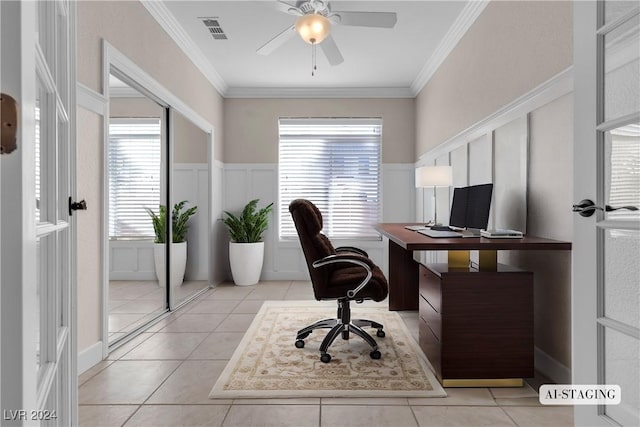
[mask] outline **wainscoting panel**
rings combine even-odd
[[[493,156],[492,151],[492,140],[490,132],[472,141],[468,144],[469,150],[469,185],[478,185],[492,182],[492,169],[493,171],[492,160]]]
[[[224,164],[223,210],[238,212],[250,200],[256,198],[261,200],[259,206],[263,206],[269,202],[274,201],[274,208],[269,227],[265,234],[265,256],[261,280],[308,280],[308,272],[301,248],[297,242],[280,242],[278,236],[278,181],[277,164]],[[384,222],[405,222],[413,220],[415,208],[414,164],[382,164],[382,192],[383,208],[382,217]],[[357,246],[367,251],[375,262],[387,272],[387,248],[381,240],[366,241],[344,241],[334,242],[336,246]],[[227,274],[227,279],[231,278],[228,262],[228,249],[225,242],[226,262],[224,267]]]
[[[109,241],[109,255],[110,259],[109,268],[109,280],[156,280],[153,251],[153,240],[129,241]]]
[[[453,187],[463,187],[468,185],[468,146],[463,146],[456,149],[450,153],[452,170],[453,170]],[[453,198],[453,191],[450,197]]]
[[[409,222],[413,221],[413,208],[415,204],[415,176],[413,164],[383,164],[382,169],[383,222]]]
[[[499,128],[494,131],[494,186],[493,195],[494,219],[496,228],[513,229],[526,232],[527,202],[527,174],[528,152],[528,123],[527,116],[523,116]]]

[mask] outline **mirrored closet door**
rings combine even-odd
[[[206,133],[183,114],[171,109],[170,124],[172,142],[171,197],[175,212],[173,216],[173,243],[171,249],[172,267],[174,276],[172,280],[172,307],[177,307],[209,286],[209,211],[209,169],[208,160],[209,134]]]
[[[108,341],[110,346],[123,339],[168,309],[168,295],[166,287],[165,272],[167,217],[165,208],[167,191],[167,107],[146,95],[126,76],[112,68],[109,79],[109,114],[107,142],[105,180],[108,187],[105,196],[108,231]]]

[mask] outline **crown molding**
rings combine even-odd
[[[152,0],[140,0],[142,4],[158,23],[176,43],[179,47],[204,75],[221,95],[224,97],[229,87],[210,62],[188,34],[184,30],[169,10],[162,1]]]
[[[415,98],[410,88],[380,88],[374,87],[352,88],[280,88],[258,87],[251,88],[243,87],[233,87],[228,89],[225,95],[226,98]]]
[[[414,97],[417,96],[424,87],[429,81],[446,58],[456,46],[460,40],[483,11],[488,4],[490,0],[471,0],[465,6],[439,44],[420,72],[411,85],[411,90]]]

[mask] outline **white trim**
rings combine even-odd
[[[133,88],[126,86],[128,87],[110,87],[110,96],[113,98],[146,98],[145,96]]]
[[[427,152],[420,155],[416,167],[425,165],[428,161],[450,152],[509,122],[549,103],[573,91],[573,68],[571,66],[515,100],[444,142]]]
[[[571,369],[567,367],[540,349],[536,346],[534,350],[535,369],[551,380],[558,384],[571,384]]]
[[[202,73],[220,94],[224,96],[228,90],[228,86],[211,63],[193,40],[185,31],[162,1],[152,0],[140,0],[141,4],[145,7],[150,14],[173,40],[177,45]]]
[[[339,87],[327,88],[281,88],[259,87],[248,88],[246,87],[233,87],[228,89],[224,95],[227,98],[334,98],[414,98],[414,94],[410,88],[379,87],[343,88]]]
[[[479,0],[475,1],[469,1],[465,6],[443,38],[412,83],[410,87],[412,95],[416,97],[419,93],[429,81],[444,61],[480,15],[488,4],[490,0]]]
[[[76,95],[76,101],[78,105],[101,116],[106,116],[108,113],[108,99],[103,95],[78,82],[76,86],[77,90]]]
[[[88,370],[103,360],[102,353],[102,348],[103,344],[101,340],[92,345],[82,351],[78,352],[77,365],[77,375],[80,375]]]

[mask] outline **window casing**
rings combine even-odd
[[[149,239],[154,237],[152,222],[145,208],[150,208],[156,213],[160,202],[161,164],[161,120],[157,118],[125,118],[120,119],[111,119],[109,125],[108,175],[109,183],[109,236],[111,240],[124,239]]]
[[[333,239],[379,240],[380,236],[372,227],[381,219],[381,145],[382,119],[289,119],[279,119],[279,236],[281,240],[296,240],[297,234],[288,207],[291,201],[302,198],[312,201],[323,213],[323,233]]]

